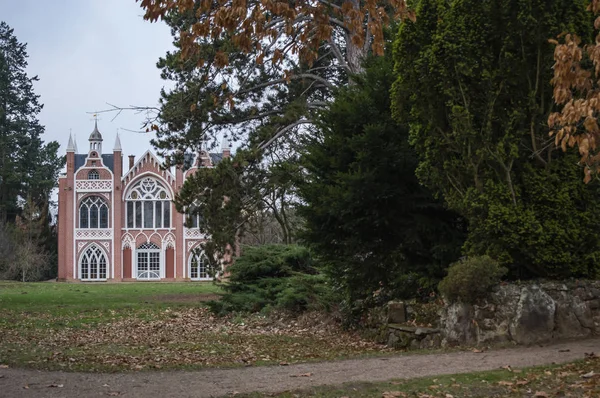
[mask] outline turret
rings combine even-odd
[[[98,129],[97,125],[97,121],[96,119],[94,129],[90,135],[89,139],[90,145],[89,151],[90,153],[94,151],[98,154],[98,157],[100,157],[102,153],[102,143],[103,139],[101,134]]]
[[[221,147],[223,155],[223,158],[229,158],[230,156],[230,146],[227,134],[225,134],[223,138]]]

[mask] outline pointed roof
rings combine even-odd
[[[76,154],[78,151],[77,143],[76,138],[76,134],[73,139],[74,146],[74,150]]]
[[[69,136],[69,139],[67,147],[66,152],[75,152],[75,147],[73,139],[71,133]]]
[[[101,134],[98,129],[97,125],[97,121],[96,119],[94,129],[90,135],[89,140],[90,141],[102,141],[103,139]]]
[[[122,151],[121,143],[119,134],[117,131],[117,133],[114,146],[113,151]]]

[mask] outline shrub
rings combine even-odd
[[[225,291],[220,300],[207,303],[214,313],[221,315],[232,312],[258,312],[268,308],[279,308],[298,313],[308,310],[326,310],[330,308],[335,299],[330,286],[326,277],[318,273],[317,269],[313,267],[310,253],[307,248],[295,245],[267,245],[256,247],[246,247],[243,253],[228,270],[230,274],[228,283],[223,286]]]
[[[497,261],[486,255],[464,259],[451,265],[448,270],[448,274],[440,283],[438,288],[441,294],[447,299],[452,302],[461,301],[459,302],[473,303],[478,299],[486,296],[490,288],[498,284],[508,270],[500,265]]]

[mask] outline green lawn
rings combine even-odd
[[[65,312],[86,310],[92,308],[100,310],[130,308],[139,308],[171,305],[186,300],[193,301],[194,297],[200,300],[202,295],[212,294],[220,292],[220,288],[212,283],[105,283],[74,284],[70,283],[36,283],[0,282],[0,311],[57,312]]]
[[[94,283],[36,283],[0,282],[0,364],[30,368],[93,371],[109,371],[194,368],[217,366],[242,366],[340,358],[380,353],[386,349],[332,325],[325,326],[317,319],[302,325],[288,319],[271,318],[258,315],[221,318],[214,317],[204,304],[207,300],[218,298],[219,287],[211,283],[122,283],[118,284]]]

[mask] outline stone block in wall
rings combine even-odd
[[[442,327],[441,331],[445,341],[445,345],[459,345],[476,343],[476,325],[474,321],[474,309],[472,305],[463,303],[448,304],[442,312],[440,323]]]
[[[390,301],[387,306],[388,311],[387,312],[387,322],[396,324],[407,323],[407,312],[405,303],[396,301]]]
[[[534,285],[527,288],[522,288],[521,295],[515,313],[515,317],[510,325],[510,333],[513,340],[520,344],[528,344],[552,340],[553,335],[555,311],[556,311],[556,303],[549,295],[538,287]]]

